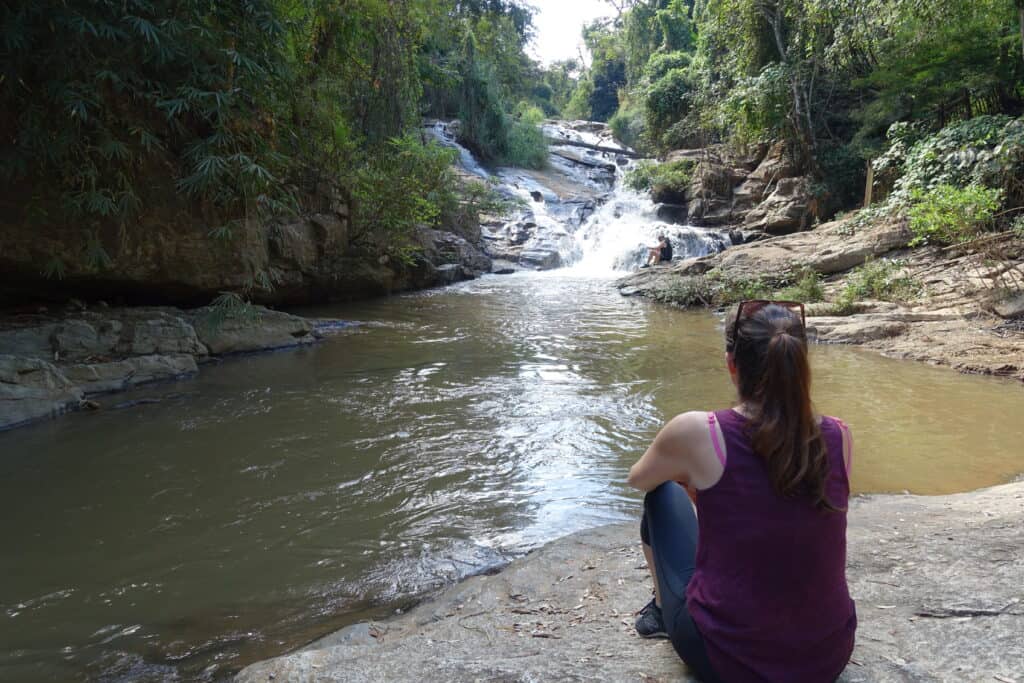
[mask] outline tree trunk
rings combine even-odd
[[[1022,58],[1024,58],[1024,0],[1018,0],[1019,27],[1020,31],[1021,40],[1022,48]]]
[[[873,203],[873,193],[874,173],[872,161],[871,163],[870,159],[867,163],[867,167],[865,191],[863,207],[865,208],[869,206]]]

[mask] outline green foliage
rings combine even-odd
[[[656,53],[646,65],[644,69],[644,76],[648,82],[653,83],[658,81],[665,77],[668,72],[674,70],[685,70],[690,66],[692,59],[688,53],[682,52]]]
[[[876,178],[884,195],[900,176],[917,136],[924,136],[954,124],[1000,114],[1019,115],[1024,108],[1024,65],[1016,0],[940,0],[924,3],[913,0],[853,0],[838,3],[813,0],[647,0],[625,3],[627,8],[613,25],[588,34],[595,53],[595,68],[583,81],[578,99],[594,100],[598,89],[596,74],[624,53],[626,84],[619,89],[620,116],[613,117],[618,135],[644,142],[657,153],[712,140],[741,144],[781,138],[789,142],[798,163],[817,178],[826,211],[858,204],[868,160],[884,153],[875,165]],[[1004,189],[1010,204],[1024,203],[1024,157],[1014,129],[1002,129],[999,140],[1012,140],[999,167],[985,179],[982,169],[967,181]],[[939,154],[930,162],[963,164],[965,149],[950,161],[948,152]],[[895,124],[905,129],[900,141],[883,136]],[[637,102],[646,110],[643,131],[635,123]],[[992,166],[982,159],[973,166]]]
[[[715,293],[713,285],[706,277],[700,276],[673,278],[665,288],[656,290],[651,293],[651,298],[659,302],[683,307],[698,306],[709,306],[713,304],[715,299]]]
[[[977,236],[979,232],[992,225],[993,216],[1002,203],[1003,191],[974,184],[961,188],[943,183],[927,190],[916,189],[911,192],[911,204],[908,211],[911,229],[914,235],[911,245],[932,244],[955,244],[969,241]]]
[[[906,265],[900,261],[882,259],[876,260],[868,259],[865,264],[852,272],[848,277],[846,284],[840,292],[834,305],[837,313],[848,314],[856,310],[858,301],[868,299],[898,302],[905,302],[918,297],[923,289],[922,283],[902,273]]]
[[[920,138],[906,151],[899,178],[894,185],[894,196],[897,201],[905,201],[913,191],[933,189],[941,185],[965,186],[973,183],[1010,190],[1019,191],[1020,174],[1024,167],[1024,121],[1004,116],[981,116],[946,127],[934,134]],[[893,157],[902,153],[903,141],[898,139],[893,143],[897,150],[890,156],[883,157],[887,166],[893,164]]]
[[[0,151],[0,176],[7,187],[35,187],[28,206],[21,203],[27,217],[41,215],[32,205],[59,206],[61,218],[94,227],[110,223],[125,225],[142,209],[148,190],[138,178],[161,164],[181,193],[222,213],[238,212],[265,197],[288,195],[277,179],[284,166],[273,148],[275,136],[263,115],[283,81],[286,62],[277,48],[285,32],[275,5],[268,0],[215,4],[191,0],[170,4],[136,0],[104,0],[93,2],[6,4],[0,15],[5,54],[0,98],[9,128]],[[86,249],[95,265],[109,265],[110,257],[90,229]]]
[[[672,162],[659,163],[643,159],[625,174],[624,183],[629,187],[637,191],[649,190],[656,195],[661,194],[667,191],[678,192],[684,191],[691,183],[696,163],[688,158]]]
[[[812,269],[804,268],[794,274],[792,284],[776,292],[776,299],[798,301],[806,303],[812,303],[824,300],[825,293],[821,275]]]
[[[669,70],[658,80],[652,83],[647,90],[644,102],[647,128],[655,141],[660,140],[675,122],[684,116],[689,110],[692,86],[687,70],[682,68],[674,68]]]
[[[607,21],[597,20],[584,27],[583,32],[584,41],[592,56],[592,63],[588,73],[580,80],[568,106],[568,111],[570,116],[598,121],[608,121],[619,107],[618,93],[626,84],[626,53],[617,33],[609,25]]]
[[[250,303],[236,292],[222,292],[204,311],[198,322],[205,330],[214,333],[222,329],[225,323],[230,320],[238,321],[247,326],[253,326],[258,325],[262,318],[261,310]]]
[[[1018,215],[1012,222],[1010,228],[1011,231],[1017,239],[1024,240],[1024,215]]]
[[[765,299],[770,295],[774,288],[768,280],[761,278],[739,278],[726,276],[718,270],[712,270],[707,277],[712,284],[714,292],[714,304],[723,306],[749,300]]]
[[[211,239],[229,243],[247,221],[320,208],[326,194],[353,202],[352,232],[378,244],[399,245],[412,224],[436,222],[452,199],[454,180],[444,167],[448,156],[409,137],[424,113],[464,117],[469,137],[496,160],[538,166],[542,147],[535,125],[510,120],[511,103],[526,99],[549,111],[569,96],[576,70],[570,65],[543,73],[524,51],[532,35],[532,9],[518,0],[404,0],[243,0],[227,3],[190,0],[162,4],[146,0],[69,0],[59,3],[6,3],[0,10],[0,90],[6,133],[0,145],[0,170],[13,220],[49,225],[81,225],[83,262],[97,271],[117,267],[152,204],[185,206],[184,226],[207,221]],[[50,277],[65,277],[66,263],[54,257],[39,268]],[[118,251],[98,236],[119,233]],[[264,274],[256,285],[273,286],[272,278]],[[537,109],[529,108],[526,118],[535,122]]]
[[[518,107],[507,135],[507,151],[504,161],[510,165],[527,168],[540,169],[545,168],[548,163],[548,146],[540,126],[544,118],[543,111],[523,101]]]
[[[359,229],[351,238],[363,242],[384,235],[387,250],[397,250],[406,245],[404,239],[416,225],[436,225],[443,213],[452,209],[457,199],[454,190],[452,163],[455,157],[455,151],[433,144],[423,144],[412,135],[389,140],[385,153],[370,160],[356,171],[350,180],[353,224]]]
[[[634,149],[641,149],[646,147],[646,124],[644,111],[641,107],[634,105],[621,107],[609,121],[609,125],[618,141]]]

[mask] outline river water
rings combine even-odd
[[[721,322],[711,313],[686,313],[619,296],[609,280],[558,271],[487,278],[447,289],[313,312],[361,322],[310,349],[229,359],[189,381],[137,391],[127,398],[163,397],[158,403],[113,410],[126,395],[107,398],[108,409],[0,434],[0,577],[0,680],[187,680],[221,678],[249,661],[285,652],[346,623],[390,612],[457,578],[494,568],[538,544],[580,529],[637,518],[640,499],[623,484],[629,467],[665,420],[681,410],[727,406],[733,393],[722,364]],[[820,409],[846,417],[856,431],[855,490],[950,493],[1005,481],[1022,469],[1016,425],[1024,411],[1024,394],[1018,386],[840,348],[814,347],[815,392]]]
[[[486,227],[492,250],[521,263],[575,264],[552,272],[494,276],[440,290],[303,313],[356,322],[312,348],[226,359],[204,368],[198,378],[105,397],[104,407],[0,435],[0,681],[163,681],[223,679],[249,662],[292,650],[348,623],[386,616],[465,576],[495,569],[539,544],[581,529],[638,518],[639,496],[624,485],[626,472],[664,422],[678,411],[727,407],[734,395],[723,365],[721,322],[713,313],[687,313],[618,295],[610,275],[641,263],[658,232],[668,233],[681,257],[722,249],[729,237],[713,230],[661,224],[649,199],[622,187],[621,170],[628,160],[563,147],[545,173],[502,171],[495,184],[523,204],[508,221]],[[1024,392],[1016,385],[839,348],[814,347],[815,392],[820,410],[843,416],[856,431],[854,489],[934,494],[968,490],[1008,480],[1022,470],[1018,423],[1024,412]],[[432,135],[458,150],[467,173],[489,176],[442,124],[431,124]],[[608,147],[614,140],[558,124],[547,134]]]

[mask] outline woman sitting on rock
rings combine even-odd
[[[791,302],[743,301],[726,333],[727,367],[738,392],[738,406],[729,410],[684,413],[669,421],[630,472],[629,485],[646,492],[641,537],[655,586],[655,599],[642,610],[636,624],[639,635],[669,637],[678,655],[703,682],[833,682],[845,668],[852,652],[857,621],[845,576],[848,481],[852,443],[848,428],[837,418],[819,416],[813,411],[803,304]],[[696,512],[687,495],[688,490],[696,501]]]

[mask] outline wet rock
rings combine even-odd
[[[492,268],[491,273],[499,275],[503,275],[512,274],[518,271],[515,263],[508,261],[496,259],[492,261]]]
[[[540,203],[544,201],[544,197],[542,192],[538,190],[533,190],[530,194],[534,201]]]
[[[688,207],[684,204],[659,204],[656,208],[656,215],[659,220],[669,223],[684,225],[688,222]]]
[[[444,231],[426,230],[423,234],[423,251],[430,256],[430,261],[440,267],[455,264],[468,274],[468,280],[479,274],[489,272],[491,268],[491,259],[476,246],[463,237],[454,233]]]
[[[131,387],[157,381],[175,379],[195,374],[199,371],[194,355],[176,354],[174,355],[151,355],[136,357],[105,363],[93,363],[72,365],[64,368],[64,374],[68,379],[86,394],[107,393],[126,390]]]
[[[0,355],[0,431],[37,419],[56,416],[79,407],[84,393],[77,387],[53,364],[39,359],[8,355]]]
[[[629,523],[577,533],[553,542],[515,562],[497,576],[470,578],[396,619],[352,626],[297,652],[246,667],[235,679],[240,683],[256,683],[268,680],[421,681],[694,680],[667,641],[640,640],[632,626],[635,611],[650,598],[650,583],[639,546],[637,524]],[[905,683],[909,681],[1019,680],[1020,662],[1024,660],[1024,604],[1019,586],[1024,585],[1024,559],[1017,550],[1024,545],[1024,482],[966,494],[940,497],[874,496],[850,501],[847,575],[859,615],[857,646],[852,661],[838,683]]]
[[[557,250],[551,249],[534,248],[524,250],[519,257],[519,264],[525,267],[538,270],[548,270],[560,267],[562,264],[562,259],[560,254]]]

